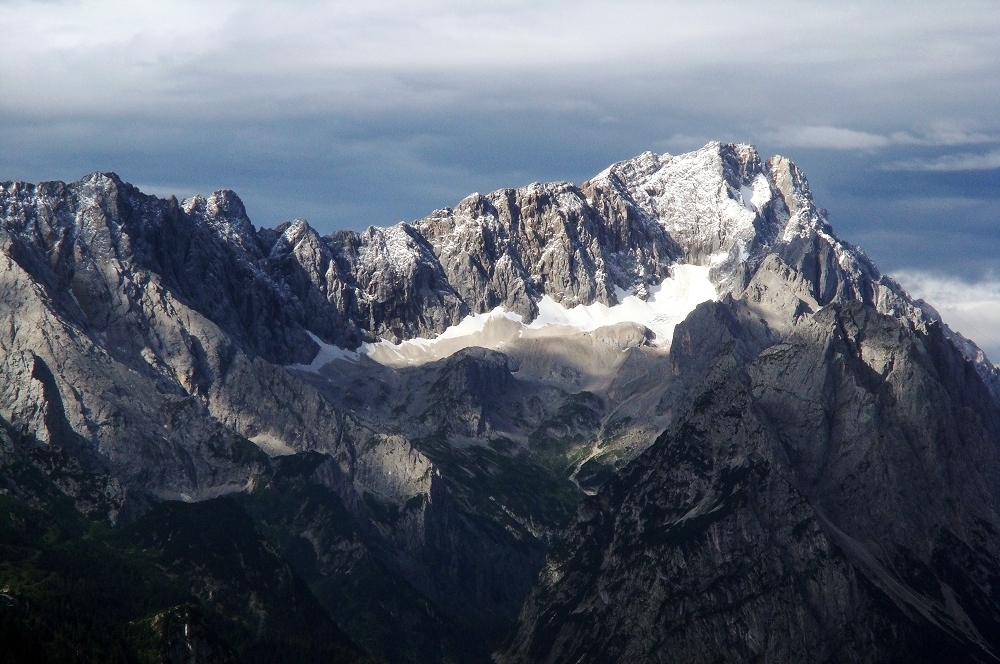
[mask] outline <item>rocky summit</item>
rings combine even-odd
[[[798,168],[782,156],[763,160],[751,146],[714,143],[678,157],[648,153],[613,165],[583,184],[544,183],[474,195],[412,223],[321,236],[303,219],[256,229],[237,195],[226,190],[181,201],[147,196],[112,173],[96,173],[72,184],[5,182],[0,191],[0,634],[13,661],[254,662],[258,661],[511,662],[1000,662],[1000,372],[973,343],[948,328],[932,307],[909,296],[858,248],[838,239]]]

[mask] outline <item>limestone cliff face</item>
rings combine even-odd
[[[568,306],[597,302],[616,304],[615,287],[627,288],[644,281],[661,280],[667,273],[666,269],[681,253],[661,227],[646,220],[621,201],[611,201],[596,187],[581,189],[567,183],[535,184],[516,190],[503,190],[484,196],[476,194],[462,201],[454,210],[442,210],[416,224],[416,228],[428,238],[451,281],[474,311],[487,311],[500,305],[531,320],[536,312],[534,300],[546,293]]]
[[[796,166],[780,156],[764,160],[750,147],[714,143],[684,156],[645,154],[612,166],[580,186],[556,182],[475,195],[414,223],[321,236],[303,220],[257,230],[234,192],[222,191],[180,202],[147,196],[112,174],[94,174],[76,183],[0,184],[0,488],[14,495],[31,495],[11,469],[31,466],[86,513],[126,522],[161,500],[195,500],[234,493],[325,604],[369,648],[392,661],[484,661],[518,620],[504,657],[511,661],[834,659],[891,660],[954,648],[975,659],[996,656],[998,630],[1000,375],[974,344],[949,330],[934,311],[881,274],[861,250],[837,239]],[[531,331],[505,316],[480,333],[495,349],[467,348],[432,362],[388,365],[352,351],[363,343],[432,337],[468,317],[500,307],[530,323],[545,295],[567,307],[642,297],[682,263],[704,266],[718,295],[676,328],[670,351],[652,346],[649,328],[628,322],[580,331]],[[411,652],[379,645],[392,639],[421,644]],[[320,350],[338,361],[312,362]]]
[[[234,193],[224,192],[179,203],[147,197],[112,175],[97,174],[72,185],[7,183],[0,190],[2,261],[0,268],[0,357],[3,367],[0,418],[5,432],[3,473],[24,463],[54,477],[55,485],[85,512],[132,519],[158,500],[196,501],[234,492],[252,496],[272,485],[284,455],[321,454],[323,471],[307,480],[344,506],[368,556],[389,578],[386,593],[433,628],[449,633],[466,620],[487,631],[512,620],[542,558],[541,546],[475,523],[459,514],[433,464],[408,438],[371,429],[324,397],[321,390],[283,365],[310,360],[317,347],[306,331],[358,341],[368,328],[406,336],[442,328],[466,311],[450,294],[428,244],[409,229],[392,229],[322,241],[301,221],[275,231],[255,231]],[[284,533],[328,559],[342,539],[310,538],[293,530]],[[336,584],[352,573],[352,559],[332,558],[339,562],[321,568]],[[17,478],[4,478],[4,492],[25,493]],[[431,259],[395,262],[410,251],[423,251]],[[358,632],[368,634],[375,614],[359,620]],[[291,512],[306,508],[308,497],[298,496],[299,504],[282,503]],[[288,515],[277,514],[279,524],[300,523]]]
[[[362,341],[384,338],[394,341],[439,333],[469,313],[481,313],[500,306],[533,320],[542,294],[565,304],[616,303],[621,292],[629,293],[661,281],[676,261],[712,266],[717,289],[758,303],[771,314],[787,321],[835,301],[862,300],[896,316],[936,318],[936,314],[918,307],[859,250],[837,239],[813,199],[803,174],[785,158],[762,160],[751,147],[715,144],[682,156],[646,154],[614,165],[579,187],[566,183],[537,184],[473,196],[413,224],[320,236],[303,219],[256,231],[235,193],[224,191],[178,203],[144,195],[112,174],[96,174],[72,185],[8,183],[3,191],[4,226],[26,267],[38,276],[45,265],[47,283],[63,298],[72,292],[76,312],[90,328],[101,329],[114,319],[111,307],[140,293],[117,294],[119,277],[134,291],[150,281],[214,323],[246,351],[277,363],[308,362],[317,350],[307,333],[351,349]]]
[[[861,303],[830,306],[799,326],[784,342],[760,348],[751,318],[740,321],[738,303],[704,304],[677,330],[673,353],[680,369],[700,375],[700,388],[685,413],[641,456],[585,506],[552,555],[524,610],[503,662],[707,661],[993,661],[999,651],[1000,600],[995,573],[999,553],[1000,414],[983,382],[936,326],[917,332]]]
[[[193,207],[189,217],[175,203],[145,197],[113,177],[96,175],[72,186],[4,186],[2,314],[6,321],[0,342],[5,367],[2,415],[19,430],[44,442],[73,443],[85,459],[156,496],[196,498],[245,488],[254,469],[236,459],[252,438],[267,450],[322,449],[346,459],[351,454],[338,440],[340,425],[332,408],[307,386],[259,356],[276,338],[251,336],[259,316],[270,324],[285,311],[279,290],[245,260],[256,239],[237,199],[222,194]],[[260,281],[257,291],[234,288],[231,277],[242,272]],[[211,215],[212,223],[197,221],[200,214]]]

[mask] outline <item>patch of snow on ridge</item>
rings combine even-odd
[[[762,174],[758,174],[753,182],[752,189],[752,193],[750,201],[754,208],[759,211],[770,201],[772,197],[770,185],[766,177]]]
[[[568,326],[584,332],[591,331],[604,326],[627,322],[638,323],[647,327],[656,335],[654,344],[661,347],[669,347],[675,325],[680,322],[700,303],[717,298],[717,292],[709,277],[709,267],[690,265],[674,265],[673,274],[658,285],[648,288],[649,296],[646,301],[621,289],[615,289],[620,304],[610,307],[600,303],[581,305],[567,309],[546,295],[538,302],[539,315],[527,328],[537,329],[552,325]]]
[[[762,174],[758,174],[750,185],[742,185],[740,189],[740,195],[742,204],[748,211],[756,213],[760,211],[771,199],[771,193],[770,186],[766,177]]]
[[[508,312],[498,307],[491,311],[483,314],[473,314],[466,317],[458,324],[450,327],[433,339],[415,338],[395,344],[385,340],[375,343],[364,343],[358,352],[383,365],[396,367],[420,364],[445,358],[465,348],[475,346],[496,349],[505,342],[517,337],[524,328],[520,315]]]
[[[318,373],[321,368],[334,361],[340,359],[351,361],[357,361],[359,358],[359,351],[349,351],[323,341],[312,332],[306,331],[312,340],[319,346],[319,350],[313,360],[310,364],[293,364],[288,366],[291,368],[306,371],[314,373]]]
[[[620,323],[637,323],[648,328],[655,334],[654,345],[668,349],[675,328],[699,303],[717,299],[717,290],[709,278],[709,266],[674,265],[672,275],[659,284],[648,288],[646,300],[621,289],[615,289],[619,304],[610,307],[601,303],[566,308],[547,295],[538,302],[539,315],[529,324],[525,325],[520,314],[509,312],[500,307],[486,313],[469,315],[456,325],[450,327],[433,339],[415,338],[396,344],[383,340],[376,343],[365,343],[356,351],[349,351],[325,343],[310,332],[310,336],[321,348],[310,365],[291,365],[290,368],[317,373],[326,365],[336,360],[359,362],[364,357],[383,365],[397,367],[417,365],[447,357],[462,349],[474,346],[496,349],[513,340],[541,335],[548,336],[573,335]]]

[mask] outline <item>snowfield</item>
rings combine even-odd
[[[321,347],[311,364],[290,365],[294,369],[318,373],[325,365],[338,360],[358,362],[363,356],[387,366],[413,366],[445,358],[464,348],[476,346],[499,350],[505,344],[516,339],[538,337],[569,336],[623,323],[635,323],[648,328],[654,335],[652,345],[668,350],[676,326],[700,303],[718,298],[716,288],[709,278],[709,267],[682,264],[672,266],[672,275],[657,285],[648,288],[646,299],[621,289],[616,289],[618,304],[610,307],[601,303],[566,308],[546,294],[537,304],[540,314],[528,324],[524,323],[520,314],[509,312],[500,307],[486,313],[470,315],[432,339],[416,338],[396,344],[384,340],[374,343],[366,343],[353,352],[324,342],[310,332],[310,337]]]

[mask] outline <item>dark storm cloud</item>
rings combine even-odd
[[[302,215],[323,231],[414,219],[478,191],[554,179],[582,181],[611,163],[649,149],[679,153],[713,140],[753,142],[765,155],[780,152],[794,159],[808,173],[818,203],[828,208],[838,233],[865,248],[885,270],[930,271],[985,283],[999,271],[1000,15],[994,2],[924,3],[730,2],[401,2],[242,2],[231,0],[154,2],[0,1],[0,178],[73,180],[93,170],[112,170],[156,193],[185,195],[226,187],[237,190],[260,226]]]

